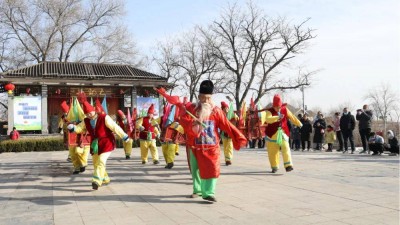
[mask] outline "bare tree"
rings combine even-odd
[[[214,21],[207,29],[203,28],[202,31],[203,35],[212,43],[214,55],[229,73],[230,77],[225,80],[226,93],[233,96],[238,109],[250,92],[256,93],[255,101],[256,103],[267,93],[274,90],[280,90],[297,89],[301,87],[310,85],[311,76],[316,72],[300,72],[296,78],[290,78],[294,76],[282,76],[278,73],[280,68],[288,68],[289,61],[301,53],[307,47],[306,43],[315,37],[312,30],[304,27],[308,19],[298,25],[292,25],[280,18],[274,19],[268,17],[252,3],[248,3],[247,11],[241,9],[238,5],[229,6],[219,19]]]
[[[179,38],[173,41],[168,42],[164,44],[160,44],[159,48],[161,51],[160,57],[156,58],[157,63],[161,71],[165,75],[174,83],[189,93],[189,100],[192,101],[198,97],[195,94],[198,86],[202,79],[210,79],[214,80],[218,79],[216,73],[218,70],[216,59],[212,54],[212,50],[209,46],[208,40],[203,39],[198,34],[200,29],[196,27],[191,31],[185,33]]]
[[[388,84],[380,84],[379,86],[371,90],[366,94],[365,99],[369,100],[372,107],[377,114],[376,116],[384,122],[384,134],[386,134],[386,130],[388,117],[390,112],[396,109],[399,100],[398,97],[394,91],[392,91],[391,86]]]
[[[153,60],[157,65],[159,69],[161,75],[168,79],[169,80],[167,81],[177,87],[180,76],[180,70],[176,63],[178,60],[177,45],[171,40],[167,40],[163,42],[159,42],[157,48],[158,54],[154,56],[153,55]],[[169,90],[172,94],[173,89]]]
[[[8,56],[2,58],[0,67],[3,71],[8,68],[13,67],[24,66],[32,62],[55,61],[65,62],[70,61],[117,62],[128,62],[132,55],[136,55],[135,45],[126,30],[119,25],[118,21],[123,14],[123,3],[119,0],[3,0],[0,4],[0,33],[2,33],[3,56]],[[94,55],[99,56],[94,59]]]

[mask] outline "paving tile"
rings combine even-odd
[[[394,158],[373,158],[360,155],[345,155],[337,153],[292,152],[295,170],[288,174],[281,169],[277,174],[271,174],[266,151],[245,149],[235,153],[234,164],[228,167],[221,163],[221,172],[216,191],[217,203],[209,204],[200,198],[194,199],[187,198],[192,191],[191,178],[188,169],[184,151],[176,159],[176,166],[170,170],[165,170],[163,165],[141,164],[139,149],[135,148],[132,160],[125,160],[122,149],[118,149],[112,154],[107,163],[107,169],[112,181],[110,185],[100,187],[97,191],[91,190],[91,177],[93,170],[91,164],[85,173],[77,176],[71,176],[72,165],[65,161],[67,152],[27,153],[2,153],[0,160],[0,225],[43,224],[67,225],[110,224],[122,225],[127,224],[219,224],[269,224],[274,225],[291,224],[322,224],[326,225],[359,224],[399,224],[399,160],[393,164]]]

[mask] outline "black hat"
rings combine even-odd
[[[202,94],[212,94],[213,92],[214,86],[212,81],[210,80],[204,80],[200,85],[199,93]]]

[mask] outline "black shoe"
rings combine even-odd
[[[74,171],[72,174],[74,175],[79,174],[79,171]]]
[[[274,173],[275,173],[279,170],[274,168],[273,168],[271,172]]]
[[[142,161],[142,164],[146,164],[146,161]]]
[[[350,154],[354,154],[354,150],[352,150]]]
[[[174,154],[177,156],[180,154],[177,152]]]
[[[289,172],[293,170],[293,167],[291,166],[289,166],[285,168],[287,173],[288,172]]]
[[[130,155],[129,157],[127,154],[126,159],[130,159]]]
[[[83,173],[84,171],[85,173],[85,168],[87,167],[81,167],[79,172]]]
[[[209,196],[204,198],[203,199],[210,202],[217,202],[216,198],[213,196]]]
[[[154,163],[152,164],[156,165],[160,163],[158,160],[156,160],[152,162]]]
[[[174,163],[168,163],[164,168],[168,169],[172,169],[172,168],[174,165]]]
[[[332,152],[332,150],[326,150],[326,152]]]
[[[92,189],[94,190],[98,190],[99,185],[95,182],[92,182]]]
[[[366,150],[364,150],[359,153],[359,154],[363,154],[366,153]]]
[[[345,150],[344,149],[343,154],[347,152],[349,150]]]
[[[379,153],[375,152],[371,155],[379,155],[377,154]]]
[[[232,162],[230,161],[226,161],[226,166],[232,165]]]
[[[72,159],[71,158],[67,158],[67,162],[72,162]]]

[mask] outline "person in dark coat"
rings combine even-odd
[[[353,115],[349,112],[347,108],[345,108],[344,107],[342,116],[340,119],[340,129],[341,129],[344,141],[344,149],[343,153],[346,153],[348,150],[348,141],[350,141],[351,150],[351,154],[354,154],[355,148],[354,142],[353,131],[355,128],[355,119]]]
[[[369,154],[368,143],[369,135],[371,132],[371,127],[373,115],[372,111],[368,109],[368,105],[365,105],[364,104],[363,109],[358,109],[357,112],[356,116],[356,120],[359,121],[359,131],[363,147],[363,151],[360,152],[360,154],[365,153],[367,150]]]
[[[387,133],[388,140],[388,144],[385,144],[385,150],[390,151],[389,157],[390,156],[397,156],[399,153],[399,144],[398,140],[394,134],[395,133],[391,130],[388,130]]]
[[[326,126],[326,124],[323,114],[319,114],[318,117],[319,118],[315,121],[313,125],[314,129],[314,134],[313,141],[316,145],[315,151],[316,150],[321,150],[322,146],[322,143],[324,143],[324,137]]]
[[[310,140],[310,136],[312,132],[312,126],[307,114],[304,114],[302,120],[301,118],[301,123],[304,125],[300,128],[301,140],[302,150],[303,152],[306,148],[306,142],[307,144],[307,151],[311,150],[310,149],[311,144]]]

